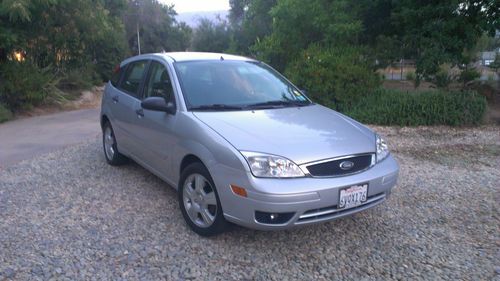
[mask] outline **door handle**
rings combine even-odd
[[[119,99],[119,97],[117,96],[113,96],[112,99],[114,103],[118,103]]]
[[[139,109],[135,111],[137,112],[136,113],[139,118],[140,118],[144,117],[144,113],[143,109]]]

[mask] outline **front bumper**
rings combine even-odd
[[[229,221],[250,228],[264,230],[271,230],[286,229],[298,226],[328,221],[359,212],[375,206],[385,201],[391,192],[392,188],[396,185],[400,166],[390,154],[389,157],[365,171],[360,173],[343,177],[329,178],[317,178],[275,179],[257,178],[232,168],[219,165],[212,170],[214,180],[218,191],[225,217]],[[339,198],[339,189],[359,184],[368,184],[368,200],[362,205],[350,209],[340,210],[336,208]],[[255,211],[270,213],[294,213],[285,223],[271,224],[258,222],[255,217]],[[231,183],[247,189],[248,198],[239,196],[233,193],[230,187]]]

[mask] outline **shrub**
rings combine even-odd
[[[415,81],[416,78],[415,73],[416,72],[410,71],[406,73],[406,80],[411,81]]]
[[[363,56],[360,48],[354,47],[344,47],[326,48],[314,45],[303,52],[299,58],[288,66],[285,72],[288,77],[300,87],[306,89],[311,98],[321,103],[331,106],[334,101],[338,102],[344,107],[348,107],[380,85],[380,78],[371,68],[368,59]]]
[[[98,78],[96,82],[96,77],[93,77],[93,73],[96,74],[91,67],[86,67],[84,68],[68,70],[65,73],[61,74],[61,78],[58,80],[57,87],[64,91],[75,91],[85,89],[90,89],[94,83],[98,83]]]
[[[12,112],[3,105],[0,102],[0,123],[10,120],[12,117]]]
[[[415,126],[422,125],[448,125],[455,126],[480,124],[485,113],[487,104],[485,98],[472,91],[456,92],[437,91],[419,92],[411,92],[407,93],[400,91],[379,89],[348,110],[346,114],[364,123],[383,125]]]
[[[447,89],[450,84],[453,80],[453,78],[446,69],[442,69],[436,73],[432,82],[440,89]]]
[[[488,82],[495,81],[495,75],[493,73],[489,73],[487,77],[487,80]]]
[[[25,109],[41,103],[54,91],[55,87],[53,77],[48,69],[41,69],[29,63],[9,62],[0,65],[0,102],[7,106],[10,110]]]
[[[464,83],[462,84],[466,85],[469,82],[473,81],[481,76],[479,72],[475,69],[468,69],[462,71],[459,76],[459,81]]]

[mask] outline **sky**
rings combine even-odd
[[[229,10],[229,0],[160,0],[160,2],[167,4],[175,4],[175,9],[177,13],[193,12],[206,11],[212,11]]]

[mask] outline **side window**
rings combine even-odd
[[[173,101],[173,89],[169,75],[168,71],[165,66],[158,62],[153,61],[150,66],[149,73],[144,93],[144,98],[151,97],[164,97],[168,101]]]
[[[146,68],[148,61],[138,61],[136,62],[132,62],[126,69],[121,83],[119,88],[138,98],[139,92],[140,84]]]
[[[114,70],[110,80],[111,84],[115,87],[117,87],[118,83],[123,72],[123,68],[120,67],[120,65],[117,65]]]

